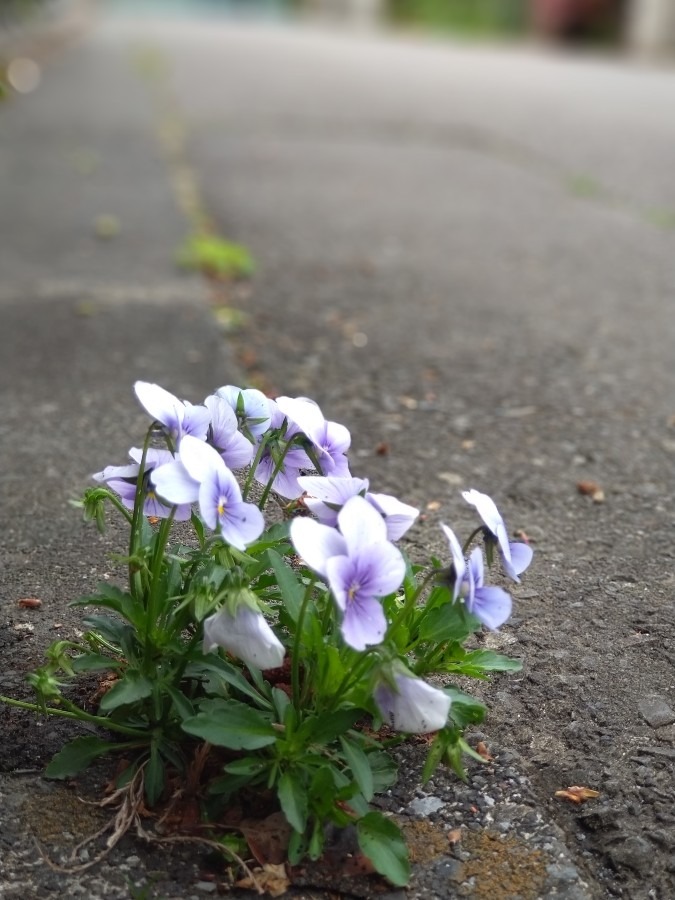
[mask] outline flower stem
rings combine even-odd
[[[17,700],[0,695],[0,701],[6,704],[38,713],[53,715],[74,720],[86,721],[106,729],[139,738],[147,738],[149,734],[144,730],[122,725],[104,717],[97,716],[88,713],[66,700],[61,701],[69,708],[62,708],[43,706],[33,703]]]
[[[312,578],[307,585],[299,612],[297,621],[292,654],[292,674],[291,678],[292,686],[293,702],[296,710],[300,710],[300,648],[302,637],[304,619],[309,601],[316,581]]]

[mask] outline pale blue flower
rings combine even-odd
[[[285,649],[274,633],[261,612],[244,603],[240,603],[233,614],[226,606],[204,620],[203,652],[207,653],[218,647],[222,648],[243,661],[246,665],[264,670],[278,667],[282,665],[285,653]]]
[[[374,691],[374,698],[384,721],[399,732],[425,734],[440,730],[446,726],[451,705],[451,699],[443,690],[433,687],[423,680],[415,676],[400,663],[379,681]]]
[[[337,606],[342,613],[341,632],[346,644],[357,650],[380,643],[385,635],[387,623],[380,599],[400,588],[405,572],[405,563],[399,551],[387,539],[386,527],[382,518],[364,498],[357,496],[349,499],[338,514],[339,531],[307,518],[295,518],[291,524],[290,535],[296,551],[310,567],[326,578]]]
[[[139,401],[146,411],[158,422],[163,426],[167,434],[177,447],[184,435],[191,435],[205,441],[210,419],[210,412],[203,406],[197,406],[181,401],[168,391],[156,384],[141,381],[137,381],[134,386],[134,390]]]
[[[210,415],[210,424],[207,435],[207,443],[214,447],[230,469],[241,469],[248,465],[252,460],[255,450],[254,445],[238,429],[238,423],[236,414],[226,400],[217,395],[211,395],[205,399],[204,404]]]
[[[473,489],[461,493],[466,502],[475,507],[479,515],[497,546],[505,573],[516,583],[520,582],[519,575],[527,569],[533,556],[533,552],[529,545],[519,542],[509,542],[508,535],[504,521],[492,499],[487,495]]]
[[[104,483],[119,496],[123,504],[133,510],[143,451],[139,448],[132,448],[128,453],[134,462],[124,466],[110,466],[92,476],[96,481]],[[172,506],[164,503],[159,499],[150,480],[151,473],[157,468],[173,461],[174,457],[168,450],[149,448],[146,454],[142,489],[144,498],[143,511],[144,515],[150,517],[165,518],[170,515]],[[189,503],[177,505],[173,518],[178,521],[185,521],[191,517],[191,507]]]
[[[312,446],[322,474],[337,477],[348,477],[350,473],[346,454],[351,444],[351,435],[346,427],[338,423],[326,420],[319,406],[313,400],[303,397],[294,398],[286,397],[278,397],[275,402],[284,415],[306,436]]]
[[[271,402],[261,391],[251,388],[242,389],[233,385],[226,385],[216,390],[216,395],[225,400],[232,409],[237,417],[239,427],[246,436],[255,439],[264,434],[270,426],[271,418]]]
[[[207,527],[218,532],[230,545],[241,550],[258,538],[264,529],[264,520],[261,512],[254,504],[243,502],[238,482],[215,449],[193,437],[186,435],[179,444],[178,459],[153,471],[151,478],[158,494],[169,503],[182,503],[198,501],[200,514]]]
[[[512,600],[509,594],[501,588],[494,586],[484,586],[484,567],[482,554],[480,548],[475,547],[469,558],[461,590],[467,610],[484,624],[489,630],[496,630],[510,617],[512,609]]]

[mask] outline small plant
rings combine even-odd
[[[397,824],[378,810],[376,796],[396,780],[396,766],[385,749],[410,734],[433,734],[422,778],[446,762],[461,776],[463,753],[479,758],[462,737],[465,726],[482,721],[485,707],[451,682],[459,676],[485,678],[488,673],[519,671],[520,663],[486,649],[466,649],[465,643],[482,625],[496,630],[510,616],[512,601],[505,589],[485,584],[484,558],[500,557],[505,575],[517,582],[533,556],[527,544],[510,542],[504,522],[491,498],[473,489],[462,494],[482,519],[463,547],[446,524],[447,558],[424,566],[411,562],[395,544],[414,523],[419,511],[389,495],[371,492],[368,481],[350,475],[347,457],[351,437],[345,426],[326,420],[316,404],[305,398],[266,398],[260,391],[224,386],[199,405],[184,403],[157,385],[137,381],[135,395],[153,420],[141,447],[132,448],[128,465],[105,467],[82,500],[85,517],[104,529],[108,505],[127,523],[129,534],[125,584],[101,583],[96,594],[73,601],[87,610],[81,642],[58,641],[49,648],[45,665],[29,676],[38,698],[34,705],[2,697],[6,703],[102,726],[101,734],[74,738],[48,764],[48,777],[72,777],[98,757],[114,754],[131,761],[116,785],[150,808],[170,804],[190,787],[205,822],[216,823],[235,798],[282,813],[291,827],[287,853],[290,863],[321,857],[328,826],[355,828],[362,853],[395,885],[405,885],[409,876],[408,852]],[[72,700],[74,682],[90,673],[99,673],[100,684],[93,710]],[[266,524],[272,495],[283,500],[277,523]]]
[[[220,279],[249,277],[254,272],[254,261],[248,249],[242,245],[230,242],[210,233],[199,233],[189,236],[177,254],[177,262],[182,267],[203,272],[211,277]]]

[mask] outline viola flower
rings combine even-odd
[[[497,547],[499,552],[504,570],[508,577],[516,583],[520,583],[519,575],[527,569],[533,556],[533,551],[527,544],[520,542],[509,542],[505,523],[492,499],[488,496],[476,490],[462,491],[462,495],[466,502],[475,507]]]
[[[208,528],[219,533],[228,544],[242,551],[260,536],[264,528],[264,521],[261,511],[253,504],[243,502],[240,487],[235,477],[214,448],[187,434],[180,443],[177,460],[153,470],[151,478],[158,494],[165,500],[172,503],[198,502],[201,516]]]
[[[368,492],[369,480],[350,477],[318,476],[301,476],[297,482],[309,496],[304,501],[305,505],[323,524],[336,526],[338,512],[350,497],[361,495],[379,512],[385,522],[388,541],[396,541],[408,530],[419,514],[418,510],[386,494]]]
[[[291,524],[290,535],[296,551],[310,567],[326,578],[336,604],[342,613],[341,632],[346,644],[357,650],[380,643],[385,635],[387,623],[380,599],[398,589],[405,574],[405,561],[395,546],[387,541],[385,524],[382,518],[364,498],[357,496],[349,499],[338,514],[338,531],[308,518],[295,518]]]
[[[119,496],[123,504],[129,509],[133,509],[135,500],[137,484],[143,452],[141,448],[132,448],[128,453],[134,462],[125,466],[108,466],[102,472],[96,473],[92,476],[96,481],[104,483]],[[174,456],[167,450],[148,448],[146,455],[143,477],[143,491],[144,497],[143,514],[149,517],[166,518],[171,514],[172,506],[164,503],[159,499],[151,482],[151,474],[157,467],[173,462]],[[189,520],[191,513],[190,502],[177,504],[173,518],[178,521]]]
[[[480,548],[476,547],[470,555],[461,591],[467,610],[484,624],[489,630],[496,630],[509,618],[512,608],[512,600],[509,594],[500,587],[484,585],[484,567],[482,554]]]
[[[221,397],[217,395],[211,395],[205,399],[204,404],[210,414],[210,423],[206,439],[207,443],[215,448],[229,469],[241,469],[248,465],[251,461],[255,452],[253,444],[238,430],[237,416],[229,404]]]
[[[397,731],[408,733],[425,734],[440,730],[446,726],[452,700],[443,690],[433,687],[423,680],[415,676],[400,663],[393,671],[380,680],[374,691],[374,698],[383,719]]]
[[[140,403],[153,419],[163,425],[167,434],[177,447],[184,435],[191,435],[205,441],[210,421],[210,412],[203,406],[197,406],[181,401],[172,394],[156,384],[141,381],[137,381],[134,386],[135,393]]]
[[[333,527],[337,525],[339,511],[350,498],[358,495],[365,496],[369,485],[368,479],[350,477],[315,476],[300,476],[297,480],[299,485],[308,496],[303,499],[304,504],[316,517],[323,524]]]
[[[351,444],[351,435],[346,427],[338,423],[326,420],[317,404],[312,399],[301,397],[296,398],[278,397],[275,402],[284,415],[307,437],[313,448],[322,474],[337,477],[350,477],[346,454]]]
[[[287,416],[279,409],[274,401],[269,401],[271,418],[268,433],[261,438],[265,443],[264,450],[255,471],[254,477],[260,484],[267,485],[271,479],[273,490],[282,497],[293,500],[302,495],[302,489],[298,483],[298,477],[302,471],[313,468],[313,464],[302,447],[298,444],[290,442],[301,432],[294,423],[288,421]]]
[[[246,436],[252,439],[258,438],[267,431],[270,426],[271,418],[270,400],[259,390],[250,388],[244,389],[231,385],[226,385],[216,390],[216,395],[226,401],[236,415],[239,427]]]
[[[454,532],[447,526],[441,523],[441,527],[449,543],[452,559],[448,574],[454,597],[458,596],[463,582],[467,566],[461,546]]]
[[[240,603],[233,614],[226,606],[204,620],[203,652],[207,654],[219,646],[244,662],[248,666],[264,670],[281,666],[285,655],[285,649],[274,633],[261,612],[245,603]]]

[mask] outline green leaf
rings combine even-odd
[[[223,659],[215,653],[211,653],[204,656],[201,656],[186,668],[185,678],[198,678],[203,677],[205,673],[213,672],[220,678],[238,691],[251,699],[261,708],[271,710],[272,706],[271,702],[260,693],[244,676],[241,670]]]
[[[447,687],[443,690],[451,698],[450,717],[452,721],[458,728],[463,730],[467,725],[474,724],[478,724],[483,721],[486,713],[486,709],[484,705],[473,697],[452,687]]]
[[[340,737],[340,743],[345,757],[362,794],[367,801],[373,800],[374,792],[373,777],[368,757],[357,743],[345,737]]]
[[[46,768],[45,773],[46,778],[63,779],[71,777],[83,770],[95,759],[109,752],[113,752],[127,746],[125,743],[120,744],[102,740],[94,736],[81,736],[66,744],[52,759]]]
[[[402,887],[407,885],[410,875],[410,868],[406,844],[401,831],[391,819],[386,818],[379,812],[371,811],[357,822],[357,835],[360,848],[364,855],[370,859],[376,871],[383,875],[394,885]]]
[[[323,713],[318,716],[311,716],[304,720],[298,732],[298,737],[305,741],[315,744],[327,744],[339,736],[347,733],[364,714],[363,710],[356,708],[352,708]]]
[[[368,754],[369,763],[373,780],[373,787],[374,793],[378,793],[382,792],[391,786],[397,781],[398,775],[398,767],[392,758],[384,751],[375,751]]]
[[[304,587],[297,577],[294,571],[275,550],[268,550],[268,556],[269,562],[276,575],[278,585],[287,611],[293,622],[297,622],[304,594]]]
[[[119,660],[101,654],[89,653],[85,653],[72,659],[72,665],[73,671],[77,673],[106,670],[115,669],[119,668],[124,664]]]
[[[195,710],[191,701],[187,698],[183,692],[169,685],[165,685],[164,689],[171,699],[177,714],[183,721],[195,715]]]
[[[293,771],[286,771],[281,776],[278,783],[277,791],[281,807],[286,818],[296,832],[303,833],[306,827],[308,810],[308,799],[307,790]]]
[[[93,595],[83,596],[70,602],[69,606],[75,607],[80,606],[93,606],[112,610],[128,621],[136,628],[140,629],[144,622],[145,614],[142,604],[130,595],[117,587],[106,582],[101,582],[97,585],[98,593]]]
[[[444,643],[450,641],[463,642],[468,636],[476,631],[479,624],[474,618],[467,614],[463,604],[448,602],[442,606],[434,608],[425,613],[420,626],[420,639],[436,643]]]
[[[421,778],[422,784],[426,784],[432,776],[440,763],[446,751],[448,744],[448,732],[444,730],[437,733],[427,755],[424,765]]]
[[[183,730],[212,744],[236,750],[243,749],[251,750],[270,745],[276,741],[278,733],[263,714],[244,703],[234,700],[209,700],[201,703],[201,710],[197,715],[186,720],[182,724]]]
[[[467,652],[466,656],[463,662],[468,663],[482,670],[487,671],[515,673],[521,671],[523,665],[521,660],[507,657],[490,650],[476,650]]]
[[[101,711],[111,711],[121,706],[131,704],[148,697],[152,694],[153,682],[134,669],[127,672],[114,686],[103,695],[99,707]]]

